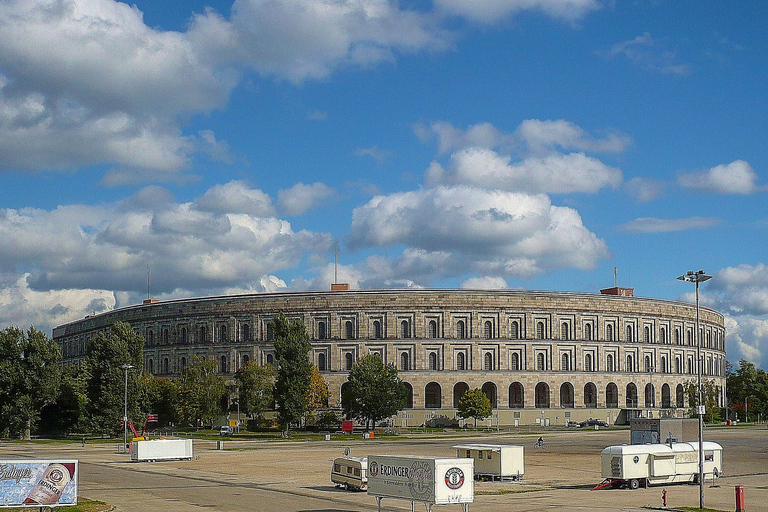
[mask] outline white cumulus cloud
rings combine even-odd
[[[758,192],[761,188],[756,184],[757,175],[747,161],[737,160],[728,164],[715,166],[702,172],[683,173],[678,177],[679,184],[684,187],[708,193],[746,195]]]

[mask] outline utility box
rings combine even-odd
[[[446,458],[426,456],[402,456],[368,455],[368,493],[376,497],[380,512],[382,498],[392,498],[424,503],[431,511],[431,505],[461,504],[464,511],[468,511],[468,504],[474,502],[474,460],[466,458]]]
[[[452,445],[457,451],[457,457],[464,457],[474,459],[474,479],[505,480],[522,480],[524,473],[524,446],[514,445],[471,444]]]
[[[143,462],[163,460],[191,460],[193,456],[193,444],[192,439],[154,439],[156,440],[136,441],[131,442],[131,461]]]
[[[699,465],[698,442],[684,443],[609,446],[601,452],[601,465],[602,477],[609,481],[614,488],[626,485],[633,489],[643,486],[696,481],[698,477]],[[722,446],[713,442],[703,442],[704,460],[703,467],[704,479],[713,479],[722,474]]]
[[[698,440],[698,418],[685,419],[681,418],[634,418],[630,420],[630,444],[653,444],[673,442],[690,442]]]

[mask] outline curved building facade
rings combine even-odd
[[[628,289],[612,288],[597,294],[503,290],[382,290],[279,293],[198,298],[163,302],[149,301],[56,327],[52,335],[61,348],[65,364],[75,364],[84,358],[91,339],[117,321],[124,321],[145,338],[144,369],[158,376],[178,376],[196,355],[216,358],[221,373],[230,376],[246,362],[271,363],[275,359],[270,322],[278,312],[304,322],[312,342],[311,358],[328,384],[332,406],[338,404],[347,375],[355,360],[374,353],[396,366],[410,393],[408,407],[390,421],[397,427],[456,422],[458,398],[468,389],[481,388],[492,401],[494,412],[487,425],[561,424],[593,418],[620,423],[630,417],[682,416],[688,411],[685,384],[697,378],[697,353],[701,356],[702,378],[716,382],[721,406],[725,392],[725,332],[723,315],[711,309],[700,307],[700,348],[696,344],[696,307],[689,303],[634,297]]]

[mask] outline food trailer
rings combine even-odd
[[[376,498],[379,512],[381,512],[381,502],[384,497],[411,501],[412,511],[416,502],[423,503],[430,512],[434,505],[461,504],[463,512],[468,512],[468,505],[474,501],[474,459],[462,458],[444,458],[428,456],[404,456],[368,455],[368,493]]]
[[[133,441],[130,443],[131,457],[131,461],[144,462],[163,460],[191,460],[193,456],[193,444],[192,439],[152,439],[154,440]]]
[[[598,487],[610,486],[615,487],[627,486],[633,490],[641,486],[656,485],[683,482],[694,482],[698,480],[699,466],[698,442],[679,443],[609,446],[602,450],[601,455],[602,477],[606,479]],[[703,467],[704,479],[712,479],[722,474],[722,446],[713,442],[703,442],[704,460]]]
[[[342,487],[348,490],[354,490],[363,491],[367,490],[368,484],[368,466],[366,457],[359,457],[346,456],[334,458],[331,473],[331,482],[337,487]]]
[[[522,480],[524,473],[524,447],[519,445],[473,444],[452,445],[457,451],[457,457],[474,458],[474,479],[500,480]]]

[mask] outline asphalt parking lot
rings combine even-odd
[[[662,507],[662,487],[634,490],[590,490],[600,482],[600,452],[605,446],[629,442],[629,431],[609,429],[542,432],[547,444],[546,450],[532,449],[539,432],[524,433],[454,434],[433,435],[415,434],[393,438],[364,439],[360,436],[328,441],[224,441],[223,450],[217,449],[217,441],[194,441],[194,460],[147,463],[130,462],[127,454],[117,453],[116,444],[92,443],[85,444],[0,443],[0,458],[77,458],[80,462],[80,496],[107,502],[117,511],[143,512],[208,510],[213,511],[318,512],[364,512],[377,510],[376,500],[363,492],[350,492],[335,488],[329,481],[331,461],[349,447],[352,455],[363,456],[371,454],[457,456],[451,445],[469,442],[525,445],[525,475],[521,482],[475,482],[475,500],[469,510],[486,512],[548,510],[590,511],[599,510],[636,511]],[[706,428],[705,438],[723,445],[724,474],[713,487],[708,481],[705,487],[705,504],[714,510],[735,511],[735,485],[743,485],[748,511],[768,510],[768,430],[764,427]],[[699,489],[697,485],[666,486],[669,508],[698,506]],[[412,510],[409,502],[384,499],[381,510],[390,511]],[[435,511],[462,510],[459,505],[434,506]]]

